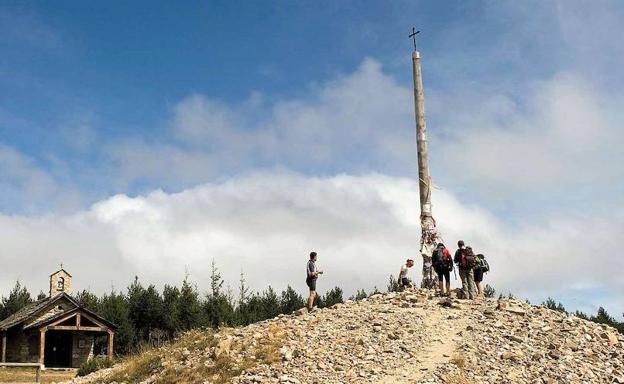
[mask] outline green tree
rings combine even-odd
[[[239,294],[238,305],[240,306],[244,306],[250,296],[250,291],[248,287],[247,288],[246,283],[243,271],[241,269],[240,277]]]
[[[553,298],[549,297],[548,297],[546,301],[542,303],[542,307],[543,306],[549,309],[561,312],[566,312],[565,308],[561,302],[557,303]]]
[[[281,312],[286,314],[290,314],[296,310],[305,307],[305,302],[302,296],[295,291],[289,284],[286,290],[282,292],[281,297],[280,304]]]
[[[199,294],[195,286],[191,285],[187,276],[183,281],[180,291],[180,295],[177,308],[178,312],[179,326],[181,330],[188,330],[205,325],[204,318],[202,312],[202,306],[199,298]]]
[[[163,316],[162,320],[163,322],[162,327],[167,333],[170,338],[174,336],[176,332],[182,329],[180,321],[179,307],[180,305],[180,290],[174,286],[165,285],[163,291]]]
[[[211,294],[214,298],[221,294],[221,290],[224,284],[224,281],[217,267],[214,259],[212,259],[211,266],[211,277],[210,275]]]
[[[488,284],[485,285],[483,292],[485,297],[487,298],[491,298],[495,297],[496,293],[496,291],[493,287]]]
[[[42,291],[41,290],[37,296],[36,301],[38,301],[43,300],[48,298],[48,295]]]
[[[335,287],[324,295],[320,301],[318,306],[321,308],[326,307],[330,307],[336,304],[344,302],[343,297],[343,292],[341,288]]]
[[[129,312],[128,302],[123,294],[112,291],[110,294],[106,294],[100,299],[99,314],[100,315],[118,326],[115,336],[114,353],[123,355],[136,351],[136,338],[134,328],[130,319]]]
[[[575,316],[581,319],[588,320],[590,320],[589,316],[582,312],[577,310],[576,312],[575,310]]]
[[[612,326],[616,326],[617,324],[614,318],[610,316],[606,310],[602,307],[599,307],[599,308],[596,315],[591,317],[591,321],[598,323],[605,324]]]
[[[87,290],[83,290],[74,295],[74,297],[81,306],[86,308],[95,312],[99,312],[99,301],[98,297],[94,294]]]
[[[351,300],[359,301],[368,297],[368,295],[364,289],[358,289],[356,292],[355,296],[351,296],[350,299]]]
[[[261,300],[262,310],[262,319],[268,319],[273,318],[281,313],[280,301],[278,296],[274,289],[270,285],[262,294]]]
[[[33,302],[31,295],[26,287],[22,286],[18,279],[13,289],[10,292],[8,297],[2,297],[0,308],[0,319],[3,319],[15,313],[29,304]]]
[[[398,280],[393,277],[393,275],[390,275],[389,278],[389,283],[387,287],[387,291],[390,292],[398,292],[399,290],[399,285]]]

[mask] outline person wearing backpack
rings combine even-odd
[[[432,255],[432,261],[433,267],[438,277],[438,285],[439,291],[441,296],[448,295],[450,294],[450,273],[453,269],[453,260],[450,253],[443,243],[439,243],[434,251]],[[444,290],[444,279],[446,282],[446,293]]]
[[[458,249],[455,254],[454,259],[455,264],[457,264],[462,284],[463,299],[474,299],[476,295],[475,293],[474,274],[473,269],[476,264],[476,257],[470,247],[466,247],[464,241],[460,240],[458,243]]]
[[[489,265],[483,254],[477,254],[477,263],[474,269],[474,279],[477,290],[478,297],[483,297],[483,288],[481,284],[483,280],[483,275],[489,271]]]

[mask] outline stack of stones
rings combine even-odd
[[[305,309],[242,328],[220,330],[206,345],[201,332],[194,331],[195,345],[173,345],[164,347],[158,352],[162,358],[162,367],[154,371],[144,383],[157,383],[165,369],[182,373],[202,365],[208,366],[226,355],[232,365],[245,361],[245,369],[230,381],[237,384],[270,383],[462,383],[624,383],[624,336],[609,327],[515,300],[495,300],[469,301],[452,298],[438,299],[431,290],[420,289],[412,292],[378,294],[360,301],[351,301],[309,313]],[[79,383],[107,382],[106,378],[116,367],[73,381]],[[257,353],[261,345],[272,345],[276,354],[272,358]],[[203,377],[193,382],[212,383],[216,378]]]

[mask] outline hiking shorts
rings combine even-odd
[[[446,270],[447,271],[437,271],[436,269],[436,273],[438,277],[438,280],[440,283],[444,281],[442,280],[445,279],[447,283],[450,282],[450,271]]]
[[[400,286],[403,287],[409,286],[411,283],[410,279],[406,278],[401,278],[400,282]]]
[[[474,269],[474,281],[477,282],[481,282],[483,281],[483,277],[484,273],[481,269]]]
[[[309,288],[310,291],[316,291],[316,283],[317,279],[315,278],[308,278],[307,280],[306,278],[306,283]]]

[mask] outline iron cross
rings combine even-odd
[[[416,35],[421,32],[420,31],[416,31],[414,27],[412,28],[412,32],[408,37],[413,39],[414,50],[416,51]]]

